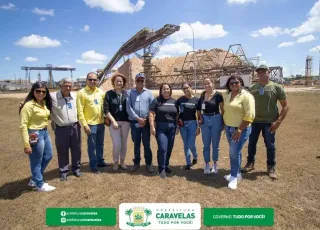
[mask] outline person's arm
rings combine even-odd
[[[287,101],[285,92],[282,86],[278,86],[278,97],[277,97],[280,103],[282,108],[279,116],[277,120],[271,124],[271,126],[269,130],[272,133],[274,133],[278,128],[282,122],[285,118],[289,110],[289,108],[288,101]]]
[[[77,95],[77,108],[78,118],[80,122],[84,128],[86,134],[89,135],[91,131],[85,118],[84,114],[85,96],[83,92],[81,91],[79,91]]]
[[[32,151],[31,148],[29,141],[28,125],[32,114],[32,105],[31,107],[29,103],[27,105],[26,103],[22,109],[21,108],[20,117],[21,117],[20,122],[20,131],[22,136],[24,147],[24,152],[27,154],[31,154]]]
[[[247,128],[253,121],[255,117],[255,102],[253,96],[250,94],[246,94],[243,98],[243,102],[242,102],[245,115],[241,123],[235,132],[233,133],[232,138],[233,141],[239,141],[240,138],[243,130]]]
[[[150,131],[152,135],[155,135],[155,112],[157,108],[157,101],[155,98],[149,107],[149,119],[150,127]]]
[[[202,124],[203,122],[202,118],[203,120],[201,112],[202,108],[202,101],[201,97],[200,97],[196,106],[197,113],[197,117],[198,118],[197,120],[198,126],[199,128]]]

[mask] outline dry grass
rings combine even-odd
[[[49,193],[37,193],[28,188],[27,183],[30,177],[29,162],[23,151],[19,129],[19,117],[17,113],[17,106],[21,99],[0,99],[0,118],[2,130],[0,141],[1,146],[0,165],[1,174],[0,181],[0,213],[1,217],[0,229],[46,229],[45,220],[45,208],[50,207],[115,207],[124,202],[198,202],[203,207],[273,207],[275,211],[275,222],[274,229],[320,229],[320,182],[320,147],[319,143],[320,123],[320,93],[290,93],[288,97],[291,109],[289,115],[277,133],[277,165],[279,180],[271,181],[266,174],[266,156],[262,138],[259,142],[256,170],[244,176],[236,191],[229,191],[223,177],[229,170],[228,146],[224,135],[221,140],[221,148],[219,165],[221,169],[218,175],[205,176],[202,169],[203,163],[201,138],[197,138],[197,146],[200,154],[199,163],[189,173],[182,170],[185,163],[181,137],[177,135],[171,162],[173,169],[173,175],[164,181],[155,174],[147,173],[144,166],[134,173],[125,172],[113,173],[109,167],[100,175],[94,175],[88,172],[88,161],[85,136],[83,134],[83,145],[82,170],[85,174],[80,179],[70,176],[67,182],[61,183],[58,178],[57,161],[56,152],[44,175],[45,180],[56,187],[56,191]],[[107,161],[111,162],[111,142],[108,130],[106,131],[105,142],[105,157]],[[126,161],[127,165],[132,165],[133,151],[131,139],[128,139],[129,149]],[[152,146],[154,163],[156,166],[156,142],[152,136]],[[247,152],[245,147],[244,161]],[[55,136],[51,132],[52,140]],[[202,229],[210,229],[203,226]]]

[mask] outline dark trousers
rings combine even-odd
[[[141,145],[141,139],[144,147],[144,156],[146,165],[148,165],[152,164],[152,152],[150,146],[150,126],[148,122],[147,123],[144,127],[138,127],[138,129],[135,125],[139,122],[133,121],[131,121],[131,134],[132,140],[134,143],[134,158],[133,160],[134,164],[140,165],[141,157],[140,147]]]
[[[157,157],[159,174],[163,170],[165,170],[168,166],[174,144],[175,137],[176,127],[174,123],[158,122],[156,122],[156,138],[158,146]]]
[[[81,127],[79,123],[77,123],[72,126],[68,126],[60,127],[56,126],[55,133],[55,142],[57,150],[58,156],[58,161],[60,172],[60,174],[67,174],[69,171],[69,148],[71,151],[71,159],[72,165],[71,167],[73,172],[74,172],[80,169],[81,157]]]
[[[272,124],[268,123],[252,123],[252,130],[249,138],[247,162],[250,163],[254,163],[255,162],[255,158],[257,146],[257,144],[259,137],[261,131],[267,151],[267,165],[270,166],[274,166],[276,165],[275,158],[276,153],[275,144],[275,133],[271,133],[269,130]]]

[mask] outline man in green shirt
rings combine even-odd
[[[275,132],[278,128],[286,116],[289,109],[288,103],[286,97],[286,95],[282,86],[269,80],[270,76],[270,71],[267,65],[260,65],[256,70],[259,79],[257,83],[253,84],[249,89],[255,100],[255,110],[256,114],[255,119],[252,124],[252,131],[249,139],[247,163],[241,172],[248,172],[254,169],[256,150],[258,139],[261,131],[267,151],[267,169],[269,177],[273,179],[277,179],[277,176],[275,172],[275,155],[276,157],[275,148]],[[279,101],[282,107],[280,115],[278,110],[277,103]]]

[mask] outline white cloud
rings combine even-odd
[[[40,20],[42,22],[46,20],[46,18],[44,17],[40,17],[39,21]]]
[[[258,1],[256,0],[227,0],[227,3],[230,4],[244,4],[251,3],[255,3]]]
[[[145,0],[138,0],[136,4],[132,4],[129,0],[84,0],[85,4],[87,5],[91,8],[100,8],[104,11],[108,11],[118,13],[132,13],[140,11],[144,7],[145,3]]]
[[[14,10],[15,9],[15,5],[11,3],[9,3],[6,5],[7,4],[0,5],[0,9],[7,10]]]
[[[296,43],[294,42],[284,42],[280,44],[279,43],[278,48],[289,47],[294,45]]]
[[[260,57],[262,57],[262,55],[263,54],[259,53],[255,56]]]
[[[305,36],[298,38],[296,42],[299,43],[305,43],[313,41],[317,39],[315,36],[311,35],[306,35],[308,36]]]
[[[290,30],[286,28],[284,29],[280,27],[269,27],[271,26],[260,29],[256,31],[251,32],[250,35],[255,38],[262,36],[267,37],[276,37],[283,34],[290,34],[291,31]]]
[[[265,60],[263,60],[259,62],[259,65],[266,65],[267,63],[267,61]]]
[[[38,9],[40,8],[35,7],[33,11],[32,12],[32,13],[40,15],[43,15],[52,16],[53,18],[54,14],[54,10],[52,9],[47,10],[43,9]]]
[[[307,21],[303,22],[301,25],[293,29],[293,36],[298,36],[315,32],[320,32],[320,0],[318,0],[313,6],[309,13],[309,17]]]
[[[10,61],[10,57],[5,57],[6,62],[7,61]]]
[[[228,32],[224,30],[223,25],[219,24],[215,25],[207,24],[203,24],[199,21],[195,21],[197,22],[191,23],[191,28],[188,23],[181,23],[180,26],[180,31],[176,32],[170,36],[171,39],[178,42],[187,39],[193,39],[193,35],[192,30],[193,28],[195,40],[196,39],[200,39],[204,40],[216,38],[220,38],[226,36]]]
[[[158,54],[157,56],[156,54],[157,58],[161,58],[170,57],[171,55],[184,54],[187,52],[192,51],[193,49],[188,43],[184,42],[178,42],[176,43],[163,45],[160,49]]]
[[[57,47],[61,45],[60,41],[56,40],[53,40],[47,37],[42,37],[38,35],[33,34],[29,36],[25,36],[18,40],[15,44],[16,45],[28,48],[44,48],[53,47]]]
[[[57,67],[64,68],[74,68],[70,65],[61,65]]]
[[[91,51],[87,51],[83,53],[82,54],[82,59],[77,59],[76,62],[82,64],[103,64],[103,62],[108,58],[105,55],[97,53],[93,50],[89,50]]]
[[[26,57],[25,60],[27,62],[34,62],[38,61],[38,58],[34,57]]]
[[[319,46],[313,47],[313,48],[308,51],[310,52],[320,52],[320,44]]]
[[[91,31],[90,30],[90,26],[89,25],[85,25],[84,28],[80,29],[80,31],[87,32]]]

